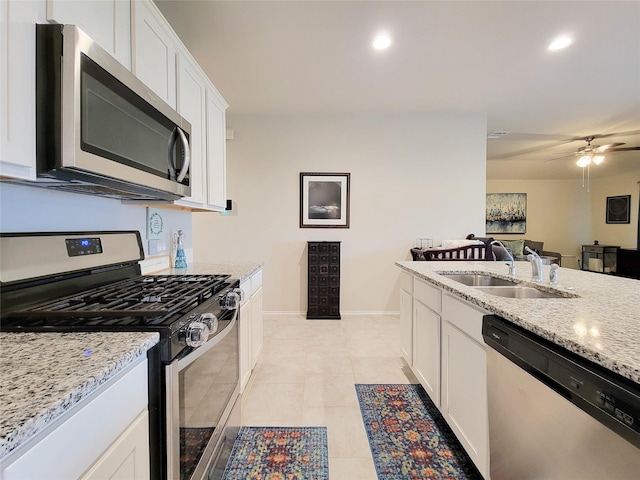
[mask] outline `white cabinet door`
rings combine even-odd
[[[177,201],[176,204],[202,206],[206,200],[206,122],[206,78],[202,76],[198,68],[191,63],[187,57],[180,55],[179,60],[178,89],[177,112],[191,124],[191,133],[190,137],[191,153],[190,178],[191,196]]]
[[[241,307],[239,313],[239,353],[240,386],[240,390],[243,392],[249,380],[252,370],[250,366],[251,360],[251,339],[250,326],[252,314],[251,311],[251,305],[249,301],[246,301]]]
[[[37,22],[44,20],[44,3],[35,1],[3,0],[0,5],[0,83],[0,176],[34,180],[36,175],[35,104],[35,57],[36,45],[35,27]]]
[[[110,447],[104,454],[89,470],[86,474],[82,476],[80,480],[96,480],[111,479],[148,480],[150,475],[149,457],[148,414],[145,410]]]
[[[414,352],[413,361],[414,359],[413,369],[416,376],[425,389],[436,406],[440,407],[440,316],[419,301],[414,298],[414,339],[413,348]]]
[[[177,47],[179,41],[155,5],[150,0],[133,0],[131,4],[132,26],[132,69],[133,73],[174,109],[176,107],[176,67]]]
[[[47,0],[47,19],[52,22],[63,24],[71,24],[76,25],[113,56],[131,71],[131,5],[130,0]]]
[[[489,472],[488,463],[488,421],[487,396],[486,355],[484,345],[479,343],[448,322],[443,320],[442,327],[442,393],[441,412],[467,452],[483,476],[487,478]]]
[[[251,365],[252,370],[256,365],[259,357],[262,351],[263,343],[263,327],[262,304],[262,288],[259,288],[251,298]]]
[[[207,89],[207,201],[207,205],[210,209],[222,211],[226,208],[226,112],[227,104],[214,87],[211,84]]]
[[[401,289],[400,292],[400,344],[403,357],[409,366],[413,366],[413,298],[411,294]]]

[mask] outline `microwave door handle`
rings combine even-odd
[[[178,134],[183,144],[184,150],[184,160],[182,168],[179,173],[177,179],[178,182],[181,182],[185,177],[188,172],[189,167],[190,163],[190,151],[188,141],[182,129],[178,128],[177,129]]]
[[[168,146],[168,164],[170,179],[172,180],[176,178],[175,166],[174,155],[174,151],[176,140],[176,136],[174,131],[170,138]],[[175,129],[179,131],[178,127]]]

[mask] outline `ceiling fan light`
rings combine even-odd
[[[584,167],[588,166],[591,162],[591,157],[587,155],[583,155],[585,156],[580,157],[578,161],[575,163],[580,167]]]
[[[600,165],[605,159],[606,158],[602,155],[596,155],[593,157],[593,161],[596,165]]]

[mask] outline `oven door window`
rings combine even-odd
[[[178,137],[177,127],[168,119],[101,67],[83,54],[81,60],[81,146],[82,150],[166,179],[175,180],[182,167],[182,160],[184,156],[183,144]],[[188,175],[181,183],[188,185]]]
[[[200,348],[209,350],[179,372],[179,388],[180,448],[180,480],[190,479],[200,460],[207,463],[209,458],[202,458],[209,443],[217,440],[220,434],[216,429],[221,427],[220,423],[224,413],[238,387],[239,378],[238,330],[236,322],[226,336],[211,348],[206,344]]]

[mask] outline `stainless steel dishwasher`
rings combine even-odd
[[[619,480],[640,478],[640,389],[639,385],[588,361],[497,316],[488,315],[483,318],[483,337],[488,346],[487,353],[490,460],[491,480],[587,480]]]

